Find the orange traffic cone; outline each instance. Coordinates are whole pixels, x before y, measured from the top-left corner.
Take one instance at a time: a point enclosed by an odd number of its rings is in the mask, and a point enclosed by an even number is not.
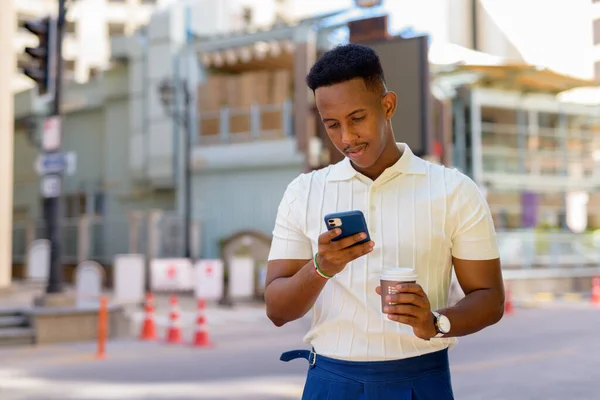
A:
[[[147,293],[146,297],[145,310],[145,317],[140,334],[139,338],[140,340],[149,341],[155,340],[157,339],[155,322],[154,317],[154,299],[152,293]]]
[[[205,310],[205,303],[204,299],[198,299],[197,304],[198,312],[197,310],[196,330],[194,338],[192,345],[196,347],[211,347],[212,345],[211,341],[210,341],[204,312]]]
[[[592,281],[592,296],[591,301],[593,306],[600,307],[600,278],[599,276],[595,276]]]
[[[172,295],[170,301],[171,306],[171,310],[169,315],[170,323],[167,332],[166,342],[172,344],[176,344],[181,343],[182,339],[182,334],[180,325],[179,321],[180,315],[177,296]]]
[[[511,287],[506,286],[505,290],[504,315],[509,315],[513,313],[514,309],[512,299],[512,294],[510,288]]]

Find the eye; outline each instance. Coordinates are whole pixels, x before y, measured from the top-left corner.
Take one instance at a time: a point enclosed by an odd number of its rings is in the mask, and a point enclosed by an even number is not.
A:
[[[355,122],[359,122],[364,120],[366,118],[363,116],[361,117],[355,117],[351,119]]]
[[[327,129],[334,129],[338,127],[339,125],[338,123],[334,123],[332,124],[327,126]]]

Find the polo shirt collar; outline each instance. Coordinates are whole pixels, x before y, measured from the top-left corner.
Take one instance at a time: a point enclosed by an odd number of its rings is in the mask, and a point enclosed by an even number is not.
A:
[[[383,175],[395,174],[418,175],[425,175],[427,171],[426,161],[414,155],[409,146],[405,143],[397,143],[398,148],[403,152],[399,160],[393,165],[384,171]],[[333,166],[330,171],[327,178],[328,181],[339,181],[348,180],[354,178],[358,173],[353,167],[348,157],[344,157],[346,158]]]

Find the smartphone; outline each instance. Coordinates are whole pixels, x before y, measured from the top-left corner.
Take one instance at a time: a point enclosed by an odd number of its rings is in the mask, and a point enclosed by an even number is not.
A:
[[[324,220],[328,230],[331,230],[336,228],[340,228],[342,232],[341,234],[331,241],[336,241],[360,233],[366,233],[367,237],[363,240],[354,244],[357,245],[371,241],[364,215],[361,210],[354,210],[350,211],[332,213],[325,215]]]

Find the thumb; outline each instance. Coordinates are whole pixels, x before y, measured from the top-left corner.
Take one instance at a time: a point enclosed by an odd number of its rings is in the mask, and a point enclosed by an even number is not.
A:
[[[381,287],[379,286],[377,286],[375,290],[377,294],[381,295]]]

